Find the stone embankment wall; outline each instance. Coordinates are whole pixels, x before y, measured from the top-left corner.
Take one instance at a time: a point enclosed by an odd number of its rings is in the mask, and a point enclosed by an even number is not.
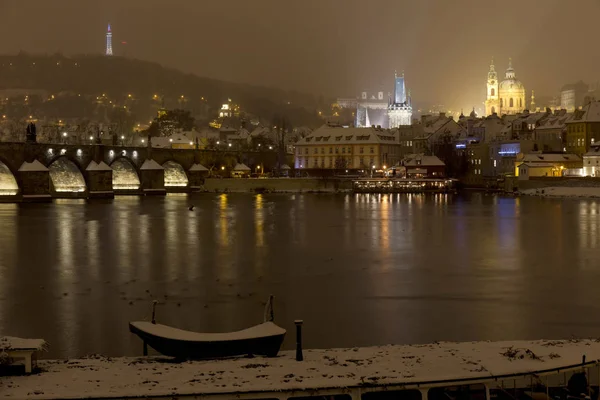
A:
[[[541,177],[537,178],[531,178],[528,180],[515,181],[519,190],[536,189],[541,189],[549,187],[600,187],[600,178],[585,177],[579,178],[553,177]]]
[[[229,179],[223,179],[207,178],[204,183],[204,189],[210,192],[258,192],[262,191],[281,192],[325,192],[348,191],[352,189],[352,181],[330,178],[277,178],[257,179],[251,178]]]

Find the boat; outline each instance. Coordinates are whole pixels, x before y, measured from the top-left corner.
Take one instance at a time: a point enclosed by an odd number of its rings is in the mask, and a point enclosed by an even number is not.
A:
[[[260,356],[273,357],[277,356],[283,342],[286,330],[273,323],[272,297],[268,301],[265,313],[265,322],[240,331],[221,333],[202,333],[183,330],[173,327],[155,323],[155,309],[157,302],[153,302],[152,322],[136,321],[128,323],[130,331],[140,337],[144,343],[144,355],[147,355],[147,345],[161,354],[179,359],[189,360],[226,358],[240,356]]]

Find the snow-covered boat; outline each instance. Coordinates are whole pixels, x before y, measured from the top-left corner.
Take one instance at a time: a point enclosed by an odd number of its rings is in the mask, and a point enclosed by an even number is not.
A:
[[[139,336],[144,342],[144,355],[148,355],[146,345],[151,347],[161,354],[181,359],[193,360],[226,358],[240,356],[260,356],[273,357],[277,356],[283,342],[286,330],[274,324],[273,297],[272,295],[266,303],[263,323],[240,331],[221,333],[201,333],[183,330],[166,325],[156,324],[155,318],[157,301],[153,301],[152,316],[152,322],[139,321],[130,323],[129,328],[131,332]]]
[[[237,356],[256,355],[272,357],[277,355],[282,344],[286,331],[272,322],[266,322],[237,332],[219,333],[200,333],[187,331],[164,325],[141,321],[129,323],[131,332],[137,335],[148,345],[161,354],[182,359],[205,359],[224,358]]]

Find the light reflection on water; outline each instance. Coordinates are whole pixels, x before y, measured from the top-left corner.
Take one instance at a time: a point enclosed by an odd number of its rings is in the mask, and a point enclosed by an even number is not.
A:
[[[594,336],[600,328],[600,312],[596,284],[600,277],[599,206],[597,201],[498,197],[475,194],[460,197],[445,195],[300,195],[199,194],[187,196],[146,197],[118,197],[111,201],[60,200],[50,204],[0,204],[0,334],[46,338],[51,344],[49,357],[71,357],[91,353],[139,355],[141,343],[127,331],[127,322],[149,316],[151,300],[160,299],[159,321],[186,329],[217,331],[243,328],[261,321],[264,301],[270,293],[275,295],[276,321],[290,330],[298,317],[307,321],[306,347],[351,346],[443,340],[505,339]],[[293,335],[288,335],[286,347],[293,347]]]

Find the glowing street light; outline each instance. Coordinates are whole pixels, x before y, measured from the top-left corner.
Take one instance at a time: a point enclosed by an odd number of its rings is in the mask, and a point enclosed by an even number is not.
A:
[[[230,147],[233,145],[230,143],[227,145]]]
[[[141,139],[141,143],[145,143],[145,139]]]
[[[272,150],[272,146],[269,146],[269,150]]]
[[[90,136],[89,139],[91,142],[93,140],[93,136]]]
[[[224,170],[226,168],[223,166],[221,166],[221,170]]]
[[[216,144],[219,145],[220,143],[220,141],[217,141]]]

